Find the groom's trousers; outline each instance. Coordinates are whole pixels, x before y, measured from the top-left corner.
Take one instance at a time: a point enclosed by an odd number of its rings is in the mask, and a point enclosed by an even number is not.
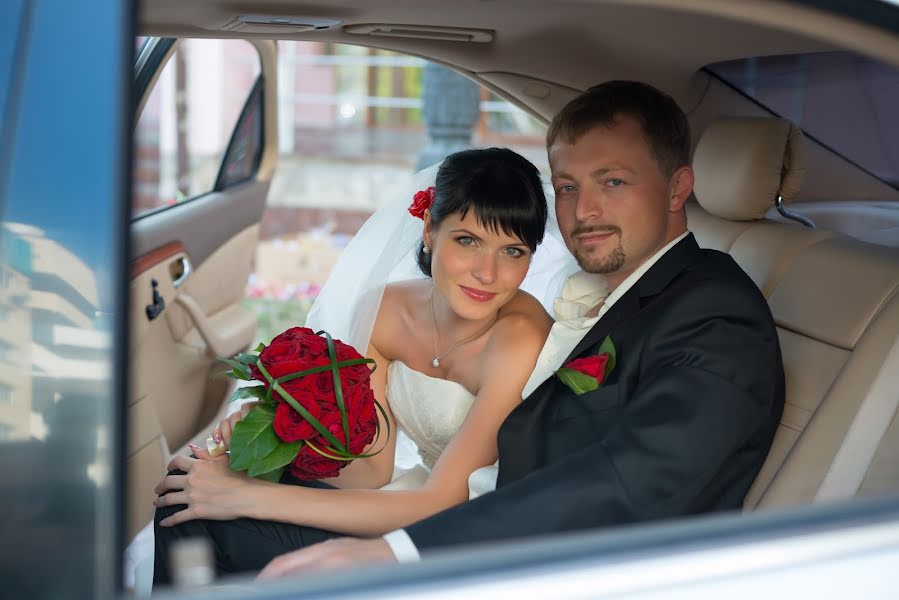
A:
[[[212,545],[216,576],[260,571],[272,558],[285,553],[343,535],[337,533],[311,527],[245,518],[226,521],[205,520],[201,519],[189,521],[172,527],[160,527],[159,522],[166,517],[186,508],[186,504],[157,508],[154,521],[155,551],[153,586],[172,585],[172,569],[170,563],[170,553],[172,546],[180,540],[198,537],[206,538]],[[333,489],[333,487],[319,482],[300,481],[286,473],[281,480],[281,484]],[[185,474],[180,471],[174,471],[169,474]]]

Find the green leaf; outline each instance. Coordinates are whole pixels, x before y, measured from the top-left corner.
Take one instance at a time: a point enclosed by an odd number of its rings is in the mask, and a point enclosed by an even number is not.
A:
[[[259,345],[253,350],[256,352],[262,352],[266,347],[264,343],[259,343]]]
[[[616,362],[616,349],[609,335],[605,337],[600,346],[597,354],[608,353],[609,359],[604,368],[603,380],[604,382],[615,366]]]
[[[236,388],[228,401],[231,402],[250,398],[254,398],[262,401],[266,395],[266,389],[264,385],[257,385],[255,386],[244,386]]]
[[[277,483],[279,482],[283,474],[284,469],[283,467],[269,472],[257,475],[256,478]]]
[[[277,436],[272,426],[275,412],[271,407],[263,405],[257,405],[248,414],[235,425],[230,444],[230,463],[232,470],[247,470],[260,459],[272,452],[281,441]]]
[[[249,380],[251,379],[251,372],[248,366],[233,359],[219,358],[220,361],[232,367],[232,371],[237,379]]]
[[[247,365],[254,365],[258,362],[259,358],[257,354],[239,353],[234,356],[234,360],[242,364]]]
[[[302,445],[300,441],[289,443],[281,441],[270,453],[263,457],[256,460],[251,466],[248,471],[249,476],[256,477],[277,470],[281,470],[295,459]]]
[[[599,385],[595,378],[570,368],[564,367],[555,372],[562,382],[578,395],[598,389]]]

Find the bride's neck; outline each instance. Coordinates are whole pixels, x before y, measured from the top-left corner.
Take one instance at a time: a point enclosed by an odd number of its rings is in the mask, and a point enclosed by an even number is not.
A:
[[[427,318],[431,319],[430,310],[433,309],[433,320],[436,324],[440,339],[442,343],[451,343],[473,335],[480,331],[484,331],[496,318],[495,314],[490,315],[485,318],[476,320],[464,318],[455,312],[445,298],[434,287],[432,300],[429,298],[428,307],[429,313]],[[433,301],[433,306],[429,305]]]

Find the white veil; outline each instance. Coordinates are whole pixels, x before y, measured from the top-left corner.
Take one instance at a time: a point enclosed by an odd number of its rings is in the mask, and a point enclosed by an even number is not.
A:
[[[406,193],[378,210],[369,218],[345,248],[307,316],[306,325],[316,331],[324,330],[365,354],[386,283],[425,277],[418,267],[416,257],[423,226],[422,220],[411,215],[408,210],[415,193],[434,184],[438,165],[433,165],[414,175]],[[557,297],[566,278],[579,268],[564,244],[552,206],[552,189],[544,182],[544,190],[550,203],[546,234],[533,256],[529,270],[521,288],[536,297],[551,315],[553,300]]]

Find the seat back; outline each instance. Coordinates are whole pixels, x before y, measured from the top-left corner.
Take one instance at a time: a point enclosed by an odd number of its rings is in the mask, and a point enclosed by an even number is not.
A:
[[[786,381],[786,401],[783,416],[767,460],[744,502],[745,509],[803,504],[899,489],[899,248],[864,243],[835,232],[779,222],[765,218],[779,194],[787,203],[798,193],[801,176],[801,132],[784,119],[735,117],[716,120],[704,131],[694,154],[696,201],[687,205],[688,224],[701,246],[728,252],[763,291],[774,316],[782,348]]]

